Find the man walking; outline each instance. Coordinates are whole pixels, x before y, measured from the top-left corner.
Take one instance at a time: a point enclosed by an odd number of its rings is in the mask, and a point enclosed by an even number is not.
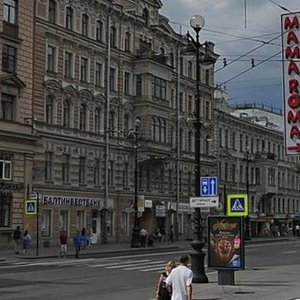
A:
[[[187,267],[189,259],[190,258],[186,255],[180,257],[180,265],[172,270],[172,271],[166,280],[166,284],[171,286],[172,288],[172,295],[171,300],[192,300],[192,284],[193,274],[191,270]]]
[[[60,238],[60,257],[62,257],[66,258],[67,250],[67,238],[68,240],[67,234],[65,230],[62,230],[60,233],[59,240]]]
[[[21,240],[21,235],[20,226],[17,226],[17,227],[14,232],[13,235],[13,237],[15,245],[14,244],[15,248],[15,254],[19,254],[20,252],[21,244],[22,238]]]
[[[79,258],[79,254],[81,249],[82,241],[82,236],[81,236],[79,231],[78,230],[76,234],[73,238],[73,242],[75,249],[75,258]]]

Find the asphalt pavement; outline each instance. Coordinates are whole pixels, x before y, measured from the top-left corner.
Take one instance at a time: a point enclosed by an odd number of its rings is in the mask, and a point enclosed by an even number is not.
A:
[[[193,300],[247,299],[282,300],[300,299],[300,268],[299,260],[294,264],[280,265],[276,265],[280,256],[276,253],[277,259],[272,260],[271,250],[270,251],[270,263],[260,267],[254,266],[246,267],[245,270],[235,272],[235,285],[218,285],[218,272],[214,270],[207,270],[207,275],[209,279],[209,284],[193,284]],[[119,244],[93,245],[90,250],[84,250],[81,254],[82,258],[91,257],[111,257],[121,255],[129,255],[134,257],[135,254],[142,256],[143,254],[160,253],[174,251],[189,252],[191,249],[189,241],[180,241],[173,244],[163,243],[157,243],[155,247],[143,248],[130,248],[130,244]],[[270,244],[270,249],[274,248],[274,244],[279,246],[276,248],[284,249],[284,255],[289,256],[292,252],[297,256],[299,242],[291,238],[280,238],[272,239],[253,239],[250,241],[246,241],[246,249],[249,244],[249,250],[254,256],[259,254],[259,247],[267,248],[264,244]],[[33,244],[26,255],[15,255],[13,249],[0,249],[0,256],[4,261],[13,259],[22,261],[36,259],[45,259],[45,263],[39,263],[44,266],[47,264],[47,258],[56,258],[59,254],[59,247],[39,248],[39,255],[37,256],[35,245]],[[66,262],[73,260],[74,250],[70,245]],[[107,298],[102,294],[100,298],[106,300],[119,299],[120,293],[117,293],[115,298],[111,295]],[[89,300],[97,299],[97,295],[87,294],[85,299]],[[154,298],[144,297],[141,295],[138,299],[147,300]],[[141,277],[138,272],[134,272],[131,276]],[[103,271],[103,276],[109,276],[108,270]],[[114,265],[107,267],[110,270],[116,270]],[[289,246],[289,242],[293,244],[293,249]],[[122,297],[126,300],[131,298]],[[121,295],[125,296],[123,290]],[[272,265],[273,260],[276,264]],[[282,246],[278,245],[282,242]],[[103,277],[103,281],[107,279]],[[154,284],[151,280],[150,284]],[[12,267],[11,271],[15,270]],[[50,297],[49,299],[55,299]]]

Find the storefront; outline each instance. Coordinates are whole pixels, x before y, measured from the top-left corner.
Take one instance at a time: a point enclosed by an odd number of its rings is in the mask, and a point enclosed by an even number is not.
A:
[[[90,198],[71,195],[53,195],[45,194],[40,196],[40,234],[44,244],[56,244],[58,241],[59,232],[64,229],[70,238],[78,231],[80,231],[84,228],[92,233],[92,243],[96,244],[100,242],[101,232],[101,211],[104,207],[104,201],[98,198]],[[109,217],[110,214],[107,214],[107,228],[109,228],[113,221]]]

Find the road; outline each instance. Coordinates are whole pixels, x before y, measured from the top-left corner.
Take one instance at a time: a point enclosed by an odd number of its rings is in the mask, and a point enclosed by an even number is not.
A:
[[[14,299],[31,300],[71,299],[76,300],[131,300],[135,299],[142,300],[154,299],[156,281],[166,262],[171,259],[177,259],[184,252],[178,251],[165,253],[149,254],[103,258],[59,259],[22,260],[14,259],[0,263],[0,290],[1,300],[10,300]],[[248,245],[246,249],[246,268],[265,268],[269,266],[300,264],[300,242],[296,242]],[[206,272],[214,272],[213,269]]]

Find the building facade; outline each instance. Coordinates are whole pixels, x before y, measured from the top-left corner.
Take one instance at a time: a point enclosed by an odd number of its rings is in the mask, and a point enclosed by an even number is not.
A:
[[[107,1],[93,1],[37,0],[36,4],[33,112],[35,129],[40,138],[36,151],[33,168],[33,186],[40,196],[40,220],[42,241],[56,242],[59,231],[64,228],[70,236],[82,228],[88,228],[92,231],[94,243],[126,240],[130,239],[133,225],[133,208],[135,185],[135,170],[138,174],[139,224],[151,232],[158,227],[165,232],[174,221],[178,205],[179,232],[185,237],[192,237],[191,210],[188,205],[190,196],[194,194],[194,101],[196,72],[194,56],[185,55],[178,59],[178,54],[187,41],[171,28],[166,18],[159,13],[162,3],[158,1]],[[213,107],[214,82],[213,67],[201,70],[201,119],[203,130],[201,147],[202,173],[210,174],[216,170],[212,138],[214,134]],[[209,53],[216,59],[212,43],[208,43]],[[137,171],[135,167],[135,150],[137,150]],[[139,121],[139,128],[134,126],[135,120]]]
[[[35,230],[31,223],[31,220],[24,215],[24,200],[28,198],[31,191],[32,168],[35,148],[38,138],[33,129],[32,101],[33,95],[33,40],[34,30],[32,21],[34,17],[34,9],[32,1],[28,0],[22,1],[0,0],[0,14],[1,18],[0,27],[0,32],[1,36],[0,43],[2,66],[0,72],[0,244],[7,245],[11,238],[12,232],[15,227],[19,225],[23,228],[26,226],[30,230]]]
[[[260,236],[275,236],[287,234],[287,228],[299,223],[300,198],[299,193],[300,185],[299,178],[299,156],[286,156],[284,148],[283,125],[283,117],[282,112],[262,105],[241,105],[233,109],[228,106],[221,97],[217,97],[218,107],[216,111],[218,115],[218,135],[217,159],[219,163],[218,173],[220,180],[219,186],[220,190],[220,197],[223,204],[227,194],[247,193],[248,188],[251,235],[255,237]]]

